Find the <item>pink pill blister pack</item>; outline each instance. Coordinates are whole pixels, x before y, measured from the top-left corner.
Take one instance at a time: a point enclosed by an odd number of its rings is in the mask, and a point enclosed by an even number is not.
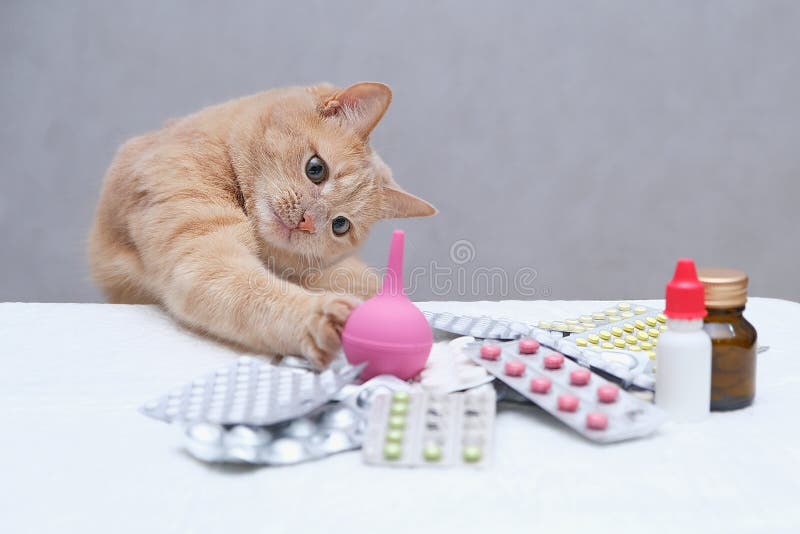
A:
[[[565,331],[543,329],[537,326],[527,326],[523,323],[516,323],[500,318],[464,316],[443,312],[424,312],[432,327],[451,333],[472,336],[485,339],[518,339],[522,337],[531,337],[546,345],[554,347],[570,358],[575,359],[581,364],[614,376],[626,387],[633,386],[652,391],[656,382],[650,369],[650,352],[645,351],[646,345],[638,346],[629,345],[628,332],[622,329],[629,326],[626,321],[617,326],[611,323],[608,338],[604,338],[606,325],[598,328],[596,333],[585,329],[597,325],[589,323],[576,327],[575,334],[564,337]],[[649,313],[655,310],[639,306],[635,312],[629,311],[622,313]],[[608,315],[603,323],[608,324],[611,319],[618,320],[617,316]],[[610,335],[624,332],[626,341]],[[548,322],[539,322],[543,327],[552,328],[552,324]],[[592,320],[592,316],[581,316],[581,320]],[[566,319],[577,324],[578,319]],[[618,306],[631,307],[623,302]],[[641,319],[652,319],[643,315]],[[640,322],[637,318],[632,324]]]
[[[487,462],[491,448],[496,405],[496,393],[491,385],[487,384],[462,392],[453,393],[431,392],[415,386],[409,391],[398,391],[377,395],[371,405],[363,445],[363,458],[366,463],[376,465],[409,467],[430,466],[443,467],[461,465],[481,466]]]
[[[472,344],[464,349],[473,361],[484,367],[494,376],[588,439],[599,442],[613,442],[640,437],[653,433],[665,420],[665,414],[655,406],[631,395],[614,384],[531,338],[523,338],[518,341],[501,343],[490,341]]]

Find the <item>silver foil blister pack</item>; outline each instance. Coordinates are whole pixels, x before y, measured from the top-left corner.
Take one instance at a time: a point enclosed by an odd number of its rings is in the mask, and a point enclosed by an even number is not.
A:
[[[391,394],[396,391],[406,391],[411,387],[408,383],[390,376],[378,376],[360,385],[348,384],[335,394],[335,399],[297,418],[268,426],[225,425],[203,422],[182,426],[184,446],[191,455],[206,462],[281,465],[286,465],[315,460],[337,453],[361,448],[364,437],[367,415],[377,394]]]
[[[353,381],[364,367],[345,365],[320,372],[287,365],[276,365],[260,358],[244,356],[229,365],[185,385],[158,399],[146,403],[140,410],[146,415],[166,422],[195,423],[205,422],[223,425],[238,425],[265,426],[302,416],[331,400],[344,385]]]
[[[432,312],[423,310],[423,314],[433,328],[450,333],[484,339],[499,339],[503,340],[514,339],[529,333],[531,326],[525,323],[508,319],[485,316],[478,317],[444,312]]]
[[[508,386],[590,440],[601,442],[612,442],[645,436],[655,431],[665,420],[665,414],[652,404],[635,397],[588,369],[564,357],[564,355],[529,338],[518,341],[499,343],[490,341],[472,344],[465,349],[471,358]]]
[[[184,428],[184,445],[188,452],[200,460],[212,462],[287,465],[321,458],[336,453],[359,448],[362,442],[365,425],[364,414],[342,402],[330,402],[319,407],[308,414],[293,420],[264,427],[241,425],[228,426],[211,423],[192,423]]]
[[[449,393],[433,392],[418,388],[391,394],[385,393],[376,396],[370,412],[362,451],[364,462],[375,465],[413,467],[424,466],[441,467],[459,465],[481,466],[485,464],[490,456],[496,404],[496,395],[493,387],[487,384],[463,392]]]

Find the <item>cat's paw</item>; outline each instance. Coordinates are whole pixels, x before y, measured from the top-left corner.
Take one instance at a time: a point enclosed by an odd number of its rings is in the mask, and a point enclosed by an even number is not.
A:
[[[301,347],[303,355],[318,368],[327,367],[335,357],[341,346],[341,334],[345,323],[352,310],[361,302],[353,297],[343,296],[324,295],[314,297],[309,308],[309,312],[304,321]]]

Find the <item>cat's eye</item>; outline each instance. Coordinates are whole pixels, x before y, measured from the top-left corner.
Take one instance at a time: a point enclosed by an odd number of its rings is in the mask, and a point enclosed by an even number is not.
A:
[[[322,183],[328,176],[328,169],[326,164],[319,156],[315,155],[309,159],[306,165],[305,171],[306,175],[313,183],[318,184]]]
[[[346,218],[342,216],[338,216],[333,219],[332,224],[332,230],[335,235],[340,236],[346,234],[350,229],[351,225],[350,221]]]

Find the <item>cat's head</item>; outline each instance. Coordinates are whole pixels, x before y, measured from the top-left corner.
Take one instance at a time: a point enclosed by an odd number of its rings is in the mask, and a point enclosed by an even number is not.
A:
[[[340,90],[326,84],[312,87],[284,89],[267,93],[267,104],[247,137],[248,147],[239,147],[234,165],[249,175],[243,188],[246,204],[261,239],[273,247],[302,256],[317,264],[330,263],[348,255],[364,241],[371,226],[380,219],[434,215],[437,211],[430,204],[402,190],[393,180],[391,170],[370,146],[369,136],[388,108],[392,97],[391,90],[385,84],[365,82]]]

